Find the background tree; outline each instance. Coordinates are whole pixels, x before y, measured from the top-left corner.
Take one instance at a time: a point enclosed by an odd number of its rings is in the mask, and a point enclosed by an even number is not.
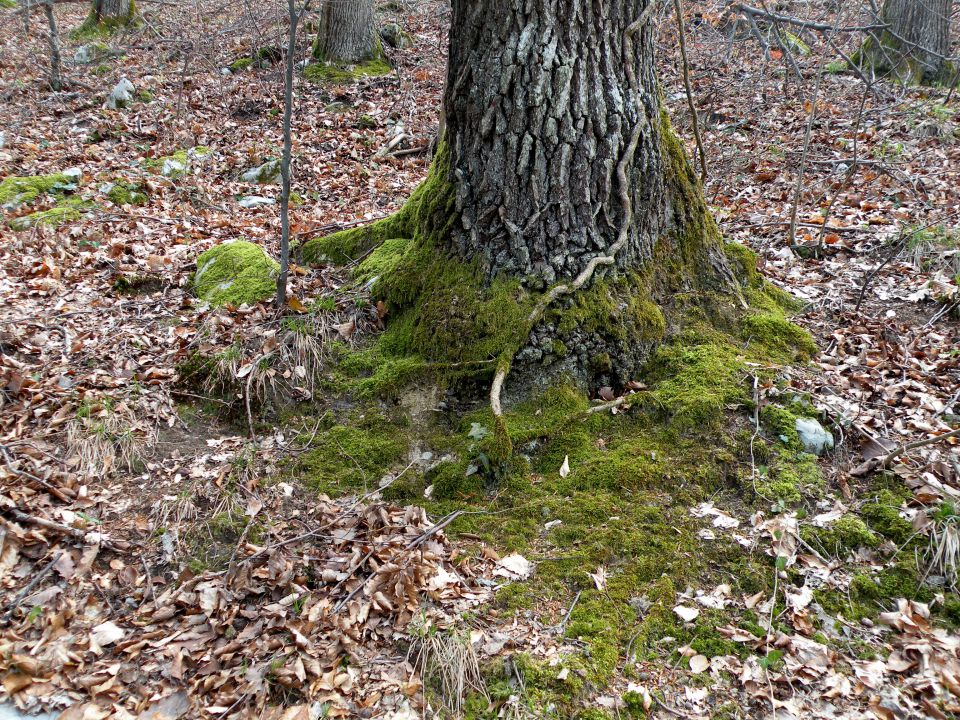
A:
[[[952,0],[885,0],[882,6],[880,20],[888,27],[876,33],[871,32],[854,60],[863,68],[872,69],[877,75],[892,75],[905,82],[937,83],[954,81],[956,72],[948,60],[950,53],[950,27]]]
[[[135,0],[93,0],[90,13],[81,29],[111,28],[123,26],[135,21],[137,16]]]
[[[716,227],[708,212],[698,183],[662,107],[654,61],[653,0],[617,0],[596,4],[565,0],[509,0],[501,3],[454,0],[444,116],[445,131],[428,179],[398,214],[377,224],[315,240],[304,249],[307,259],[360,257],[379,244],[365,265],[376,279],[373,292],[386,302],[392,323],[383,339],[386,348],[450,368],[496,367],[490,401],[498,415],[500,392],[509,371],[518,388],[544,384],[563,374],[585,387],[622,386],[632,380],[666,333],[675,294],[709,290],[717,307],[737,297]]]
[[[341,63],[355,63],[382,57],[382,50],[376,26],[374,0],[327,0],[320,6],[319,28],[314,50],[315,57],[320,60]]]

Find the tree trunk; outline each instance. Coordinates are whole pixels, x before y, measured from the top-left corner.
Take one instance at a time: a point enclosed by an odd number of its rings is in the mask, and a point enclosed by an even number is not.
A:
[[[134,0],[94,0],[90,15],[87,22],[92,25],[112,27],[125,25],[133,21],[136,15]]]
[[[360,276],[374,279],[374,293],[389,306],[384,346],[446,368],[496,368],[495,386],[509,371],[511,388],[520,394],[563,377],[585,387],[622,386],[635,378],[655,347],[678,325],[668,315],[679,293],[688,299],[703,289],[714,298],[737,298],[716,227],[705,205],[699,183],[661,105],[654,60],[655,30],[650,21],[656,0],[614,0],[586,3],[576,0],[453,0],[447,84],[444,100],[444,134],[428,179],[396,216],[372,226],[319,239],[303,248],[306,260],[369,258],[360,265]]]
[[[948,59],[950,52],[950,25],[952,0],[885,0],[881,12],[881,22],[889,27],[867,39],[856,59],[860,65],[870,68],[879,75],[891,75],[906,83],[930,83],[949,82],[954,72]]]
[[[374,0],[324,0],[320,10],[319,30],[314,49],[314,56],[319,60],[340,63],[356,63],[378,58],[382,55],[382,51],[375,22]]]
[[[637,0],[586,4],[573,0],[549,0],[476,3],[472,0],[454,0],[446,108],[446,131],[461,223],[451,234],[450,245],[464,258],[480,257],[489,272],[539,278],[542,284],[576,276],[594,256],[607,254],[624,222],[630,223],[628,244],[617,256],[622,268],[650,258],[654,242],[667,230],[668,200],[660,135],[660,109],[653,57],[653,31],[649,23],[632,37],[633,53],[625,46],[627,29],[646,4]],[[634,209],[633,217],[625,219],[614,172],[639,126],[641,139],[627,170]],[[627,72],[635,73],[636,88],[629,83]]]

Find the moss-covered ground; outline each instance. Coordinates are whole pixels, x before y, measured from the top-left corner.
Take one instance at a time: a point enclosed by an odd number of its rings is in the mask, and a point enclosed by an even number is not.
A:
[[[555,627],[567,617],[562,634],[573,651],[561,661],[568,674],[521,655],[485,668],[491,701],[477,696],[467,703],[467,718],[495,718],[519,674],[524,678],[524,701],[539,717],[607,717],[585,708],[584,699],[603,692],[615,678],[630,679],[644,660],[686,666],[685,646],[705,656],[757,654],[751,643],[734,642],[717,629],[734,625],[759,638],[767,634],[759,617],[739,604],[723,609],[703,609],[693,623],[684,623],[673,610],[682,593],[729,584],[732,598],[772,593],[776,575],[803,585],[796,569],[780,568],[762,546],[745,547],[718,532],[712,540],[702,538],[707,521],[693,517],[690,509],[707,500],[745,520],[752,514],[794,513],[801,521],[801,543],[826,559],[871,551],[879,571],[850,578],[849,588],[822,587],[814,597],[836,624],[814,617],[815,628],[829,644],[843,623],[874,616],[897,597],[928,598],[915,554],[895,550],[916,540],[900,511],[905,494],[892,487],[872,486],[840,519],[817,528],[808,520],[822,509],[832,490],[817,457],[805,452],[794,424],[818,413],[780,381],[780,368],[809,359],[818,351],[809,335],[789,320],[800,303],[760,278],[754,255],[744,246],[720,241],[677,140],[665,125],[674,182],[689,203],[677,203],[679,233],[663,239],[655,251],[656,272],[623,272],[600,278],[545,316],[557,329],[554,354],[565,354],[564,332],[602,328],[612,337],[651,344],[652,349],[628,406],[617,413],[589,413],[592,402],[578,384],[556,381],[546,392],[508,407],[501,419],[495,418],[483,398],[496,366],[525,343],[537,293],[516,280],[497,278],[479,285],[480,269],[437,250],[451,216],[452,195],[444,182],[446,157],[442,143],[429,177],[400,212],[378,223],[307,242],[301,253],[307,262],[349,264],[356,286],[366,288],[384,316],[386,330],[361,347],[338,347],[325,379],[329,414],[310,452],[286,468],[291,476],[330,495],[359,495],[381,486],[386,500],[424,505],[434,517],[463,512],[446,530],[452,535],[489,544],[500,553],[519,552],[538,564],[534,578],[498,588],[495,605],[500,618],[518,617]],[[723,254],[735,280],[733,287],[699,279],[697,262],[710,252]],[[409,414],[413,396],[435,398],[426,411]],[[607,577],[601,589],[592,576],[600,567]],[[781,594],[773,611],[784,611]]]
[[[12,230],[21,231],[38,226],[56,227],[68,222],[76,221],[86,212],[93,209],[94,205],[91,201],[69,194],[77,189],[79,177],[77,174],[56,173],[42,176],[15,176],[9,177],[0,182],[0,207],[18,212],[17,216],[8,219],[7,224]],[[32,212],[21,212],[26,207]]]

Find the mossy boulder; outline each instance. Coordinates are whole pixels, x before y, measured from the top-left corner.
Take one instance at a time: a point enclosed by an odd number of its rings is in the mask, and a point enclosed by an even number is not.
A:
[[[193,288],[198,297],[214,305],[234,305],[252,304],[269,298],[275,293],[279,264],[265,253],[259,245],[245,241],[236,241],[216,246],[200,255],[197,260],[197,270],[192,280]]]
[[[38,226],[57,227],[66,223],[77,221],[88,211],[94,208],[93,202],[77,197],[67,197],[59,200],[53,207],[11,219],[8,224],[13,231],[24,231]]]
[[[101,62],[106,59],[112,57],[116,54],[110,46],[104,42],[99,40],[81,45],[74,53],[73,60],[74,64],[92,64]]]
[[[270,159],[257,167],[251,168],[242,174],[241,179],[243,182],[262,184],[277,184],[281,179],[281,163],[279,159]]]
[[[40,225],[54,227],[80,219],[84,213],[93,207],[93,203],[78,197],[66,195],[76,189],[82,174],[79,169],[70,169],[60,173],[36,176],[15,176],[4,179],[0,186],[0,207],[6,210],[15,210],[44,201],[46,208],[9,219],[7,224],[12,230],[23,231]]]

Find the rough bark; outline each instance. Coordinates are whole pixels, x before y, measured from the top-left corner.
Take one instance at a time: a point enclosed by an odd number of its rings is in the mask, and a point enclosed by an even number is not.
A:
[[[892,75],[905,82],[917,82],[930,83],[949,81],[953,70],[948,59],[950,52],[950,24],[952,0],[885,0],[881,12],[881,21],[889,26],[866,40],[857,58],[860,64],[871,69],[879,75]]]
[[[635,209],[628,243],[617,259],[622,267],[650,259],[654,243],[666,230],[670,198],[665,189],[663,152],[659,141],[660,109],[653,57],[653,30],[648,23],[633,36],[633,54],[628,57],[624,43],[626,30],[648,4],[643,0],[585,3],[574,0],[507,0],[495,3],[454,0],[449,70],[445,103],[447,137],[462,224],[451,237],[452,246],[465,258],[481,257],[491,272],[538,278],[545,284],[577,275],[593,256],[605,254],[616,239],[623,220],[614,171],[636,126],[643,126],[640,143],[628,170]],[[627,79],[631,70],[636,78],[636,90]]]
[[[479,261],[490,277],[515,276],[533,291],[576,279],[600,257],[629,274],[650,269],[664,238],[673,238],[675,254],[693,234],[704,276],[729,277],[722,255],[708,250],[714,228],[687,163],[662,111],[654,61],[654,29],[651,22],[636,24],[650,4],[647,0],[614,0],[602,3],[583,3],[578,0],[505,0],[497,3],[454,0],[444,124],[458,219],[446,238],[451,251],[468,260]],[[586,384],[622,384],[634,375],[663,336],[662,317],[649,296],[652,286],[622,282],[597,288],[597,280],[611,272],[605,260],[586,283],[556,302],[559,313],[546,312],[514,359],[514,378],[525,376],[520,388],[563,374]],[[596,315],[572,330],[562,317],[563,307],[589,316],[595,309],[583,304],[593,302],[614,310],[606,329]],[[649,317],[636,309],[645,302]]]
[[[374,0],[325,0],[321,6],[318,35],[314,48],[314,56],[319,60],[341,63],[356,63],[378,58],[383,54],[376,30]]]
[[[135,19],[136,15],[134,0],[94,0],[87,23],[92,26],[101,26],[114,27],[128,24]]]

